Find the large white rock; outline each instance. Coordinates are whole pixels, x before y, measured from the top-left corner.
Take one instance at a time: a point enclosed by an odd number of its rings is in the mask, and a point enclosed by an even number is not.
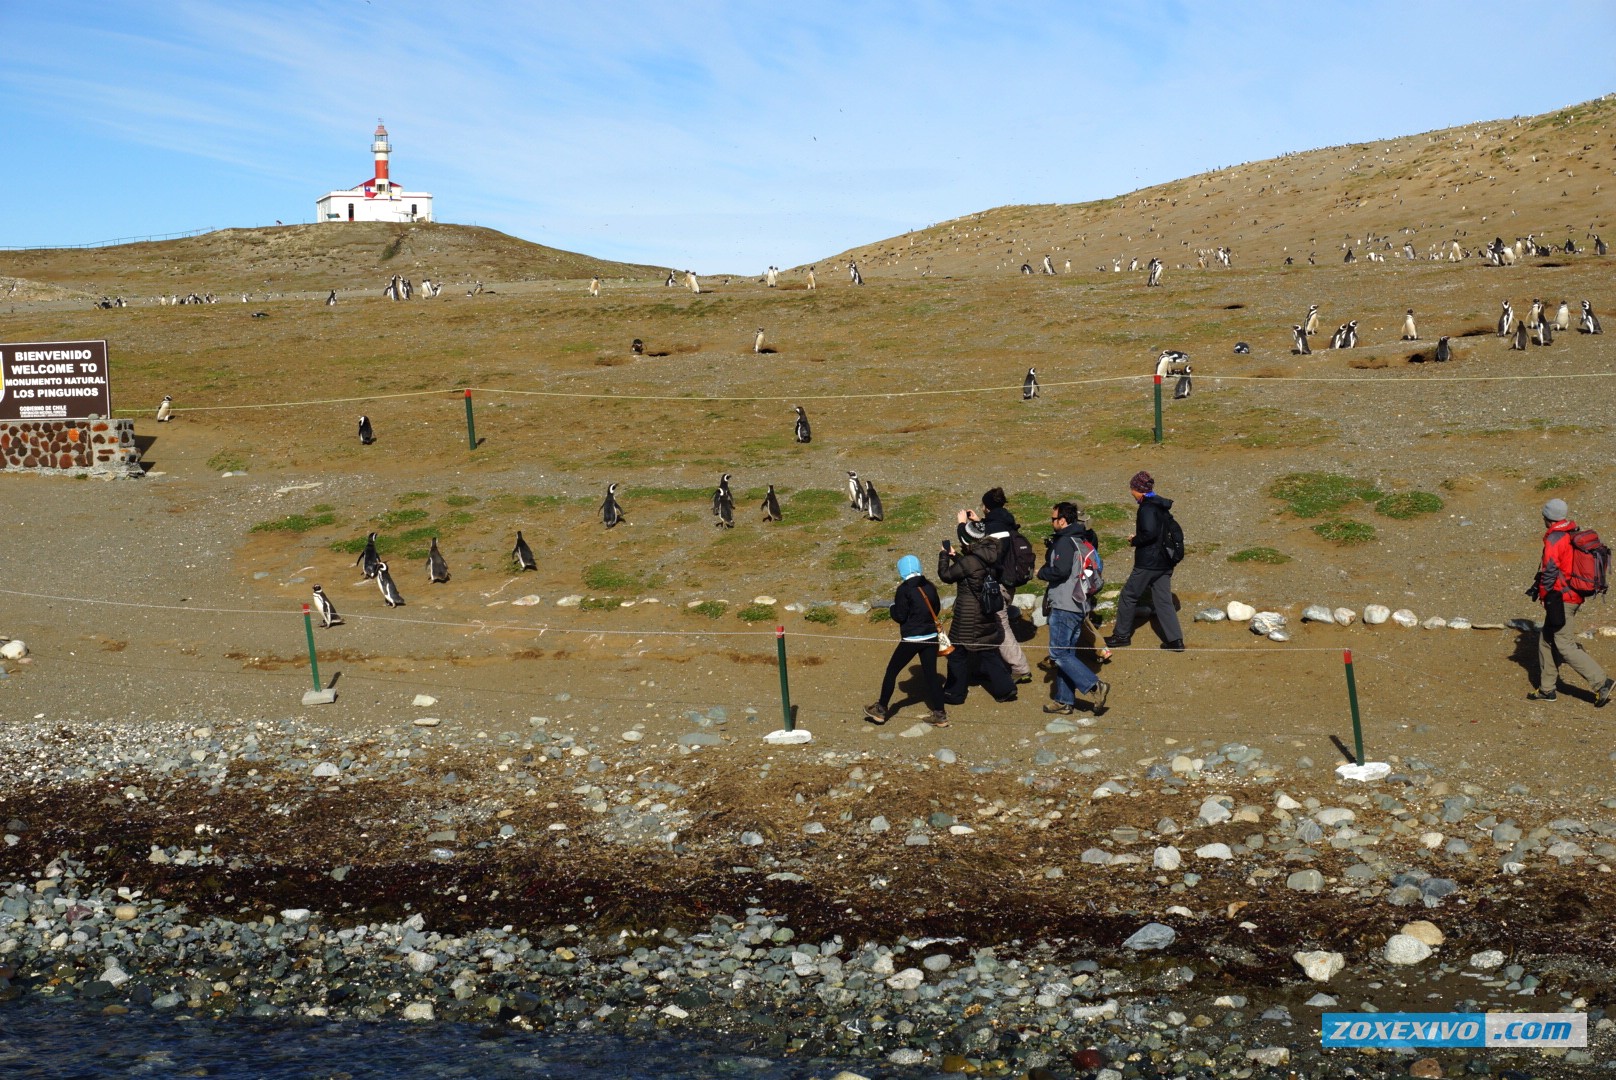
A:
[[[435,1019],[434,1005],[430,1002],[411,1002],[405,1006],[402,1012],[403,1019],[411,1021],[431,1021]]]
[[[1153,865],[1157,869],[1169,872],[1175,871],[1180,867],[1182,860],[1181,852],[1174,846],[1162,846],[1155,849],[1153,857]]]
[[[1404,608],[1393,612],[1390,617],[1393,622],[1404,628],[1412,628],[1418,625],[1419,621],[1417,616],[1409,609]]]
[[[1286,618],[1280,613],[1271,611],[1256,612],[1249,621],[1249,627],[1254,634],[1267,635],[1286,626],[1287,622]]]
[[[1446,628],[1448,624],[1446,619],[1440,616],[1432,616],[1423,621],[1422,627],[1427,630]]]
[[[1225,612],[1228,618],[1233,621],[1243,622],[1252,618],[1256,613],[1256,609],[1251,605],[1238,601],[1230,601],[1225,608]]]
[[[1233,858],[1231,848],[1226,843],[1216,842],[1204,845],[1196,849],[1195,854],[1198,858],[1224,860]]]
[[[20,639],[10,639],[0,646],[0,657],[9,660],[20,660],[28,655],[28,649],[24,641]]]
[[[898,972],[887,978],[885,982],[888,987],[898,990],[913,990],[920,986],[925,980],[924,972],[920,969],[911,967]]]
[[[1468,618],[1462,617],[1454,617],[1447,622],[1448,628],[1458,630],[1465,630],[1472,629],[1474,625]]]
[[[1349,626],[1357,619],[1357,613],[1351,609],[1344,607],[1337,607],[1332,613],[1334,622],[1342,627]]]
[[[1333,615],[1329,608],[1321,604],[1310,604],[1304,610],[1301,617],[1303,622],[1333,622]]]
[[[1363,619],[1366,625],[1379,625],[1384,623],[1390,618],[1391,612],[1389,608],[1380,604],[1368,604],[1363,611]]]
[[[1389,938],[1384,948],[1384,958],[1389,963],[1401,966],[1409,966],[1420,963],[1431,956],[1433,950],[1427,943],[1411,935],[1399,933]]]
[[[1345,968],[1345,960],[1342,953],[1330,951],[1298,951],[1293,954],[1293,959],[1311,980],[1321,982],[1326,982]]]

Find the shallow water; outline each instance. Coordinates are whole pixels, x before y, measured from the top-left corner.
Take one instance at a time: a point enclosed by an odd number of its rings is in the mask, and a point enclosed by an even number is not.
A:
[[[585,1078],[649,1078],[677,1080],[730,1076],[778,1080],[828,1078],[844,1067],[873,1078],[919,1077],[933,1072],[870,1062],[839,1062],[826,1059],[784,1061],[735,1051],[716,1042],[668,1036],[639,1040],[608,1034],[544,1035],[503,1028],[491,1039],[476,1025],[355,1022],[182,1019],[137,1011],[112,1018],[66,1005],[36,1002],[0,1004],[0,1075],[13,1080],[86,1080],[103,1077],[207,1077],[228,1080],[337,1080],[404,1077],[441,1078]]]

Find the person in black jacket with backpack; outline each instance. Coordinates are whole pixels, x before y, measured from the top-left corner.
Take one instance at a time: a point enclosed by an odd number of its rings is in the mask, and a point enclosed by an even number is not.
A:
[[[1007,507],[1007,496],[1002,487],[995,487],[982,494],[982,504],[985,512],[980,520],[990,536],[1000,542],[1000,563],[994,575],[1000,586],[1005,606],[997,617],[1005,635],[999,650],[1017,684],[1031,683],[1032,677],[1027,657],[1015,634],[1013,621],[1016,616],[1013,600],[1017,586],[1011,584],[1013,568],[1010,564],[1014,558],[1014,541],[1019,532],[1018,522]],[[962,512],[961,523],[974,518],[970,511]]]
[[[1115,630],[1105,640],[1106,645],[1115,648],[1129,646],[1134,629],[1136,607],[1148,592],[1162,638],[1161,649],[1182,652],[1185,648],[1183,635],[1173,603],[1172,576],[1177,561],[1168,554],[1166,543],[1173,501],[1154,493],[1154,480],[1148,472],[1140,471],[1130,481],[1130,491],[1137,505],[1135,534],[1128,541],[1135,551],[1134,567],[1119,596]]]
[[[959,526],[961,536],[968,542],[963,551],[956,551],[952,542],[946,542],[938,557],[939,581],[958,584],[949,635],[955,648],[948,658],[947,677],[943,690],[943,702],[953,705],[963,704],[972,682],[984,678],[995,701],[1006,702],[1017,700],[1016,684],[998,650],[1003,633],[995,615],[984,612],[981,597],[986,582],[999,560],[1000,542],[987,535],[986,528],[980,521],[970,520]]]
[[[877,702],[865,708],[865,717],[874,724],[884,724],[889,716],[888,710],[898,676],[912,660],[918,659],[922,686],[931,713],[927,720],[935,726],[947,726],[947,719],[936,671],[939,643],[938,639],[940,600],[935,586],[924,577],[919,558],[911,553],[898,560],[897,569],[900,580],[890,611],[891,619],[899,626],[900,640],[888,663]]]

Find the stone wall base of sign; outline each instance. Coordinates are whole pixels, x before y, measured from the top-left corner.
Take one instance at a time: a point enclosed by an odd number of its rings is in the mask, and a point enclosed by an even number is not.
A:
[[[0,471],[36,471],[116,477],[140,476],[143,471],[134,434],[134,421],[130,419],[91,419],[77,420],[0,421]]]

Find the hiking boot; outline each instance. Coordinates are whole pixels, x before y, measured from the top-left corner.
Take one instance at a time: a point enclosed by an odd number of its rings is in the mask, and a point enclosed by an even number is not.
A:
[[[1009,703],[1018,700],[1018,693],[1013,691],[1009,694],[1001,697],[996,695],[994,700],[999,703]]]
[[[1057,670],[1057,666],[1051,657],[1047,656],[1038,661],[1037,666],[1040,670],[1047,672],[1053,672]]]
[[[1557,692],[1554,690],[1544,691],[1538,690],[1528,694],[1526,699],[1529,701],[1547,701],[1551,702],[1557,700]],[[1596,698],[1596,704],[1598,704],[1597,697]],[[1608,691],[1606,699],[1608,700]]]
[[[1014,680],[1016,684],[1021,685],[1033,683],[1033,677],[1029,671],[1016,676]]]
[[[878,703],[874,703],[866,707],[864,711],[864,716],[868,721],[878,725],[883,724],[888,720],[887,709]]]
[[[1163,642],[1159,648],[1165,651],[1182,652],[1186,650],[1185,642],[1181,638],[1173,641]]]
[[[945,727],[949,726],[949,721],[946,712],[941,709],[930,711],[926,722],[935,727]]]
[[[1601,687],[1596,691],[1594,703],[1596,707],[1601,708],[1605,706],[1611,699],[1613,689],[1616,689],[1616,679],[1607,678]]]
[[[1111,687],[1109,683],[1103,680],[1099,680],[1095,688],[1091,693],[1091,707],[1095,715],[1105,711],[1107,698]]]
[[[1125,637],[1114,634],[1106,637],[1104,640],[1105,645],[1113,649],[1127,647],[1131,644],[1131,636]]]
[[[1070,715],[1075,713],[1076,709],[1074,705],[1057,702],[1052,702],[1043,706],[1043,712],[1047,714],[1056,715]]]

